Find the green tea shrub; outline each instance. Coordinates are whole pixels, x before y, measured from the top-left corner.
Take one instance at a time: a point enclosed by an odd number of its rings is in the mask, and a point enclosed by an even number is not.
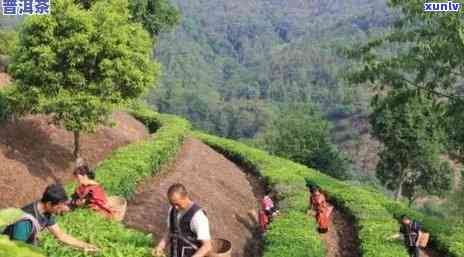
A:
[[[9,240],[7,236],[0,235],[0,256],[11,257],[45,257],[41,251],[26,244],[21,242],[14,242]]]
[[[438,218],[433,216],[428,216],[418,211],[408,208],[407,204],[401,202],[397,202],[379,195],[377,199],[381,203],[399,220],[402,215],[407,215],[417,220],[422,224],[424,229],[431,234],[431,243],[433,247],[441,252],[446,254],[451,257],[460,257],[464,256],[464,220],[455,220]]]
[[[175,116],[159,114],[145,108],[140,108],[130,111],[134,116],[144,122],[151,131],[157,131],[150,138],[142,142],[132,144],[114,151],[109,158],[102,162],[96,169],[97,179],[103,186],[109,195],[117,195],[128,197],[133,196],[137,184],[145,178],[155,174],[160,171],[162,165],[173,159],[183,143],[183,139],[190,132],[190,124],[185,120]],[[109,257],[150,257],[153,240],[151,236],[137,231],[125,228],[121,223],[107,220],[92,211],[80,209],[58,218],[59,225],[67,232],[80,239],[86,240],[98,246],[101,250],[96,256]],[[45,234],[40,245],[41,249],[50,257],[74,257],[95,256],[60,244],[51,235]],[[73,186],[68,184],[67,190],[72,192]]]
[[[83,257],[88,256],[117,257],[121,256],[128,257],[151,257],[151,249],[153,241],[151,236],[137,231],[125,228],[123,224],[106,219],[91,210],[83,209],[68,214],[59,218],[59,224],[65,231],[80,239],[85,240],[100,247],[101,252],[95,255],[85,253],[79,250],[64,246],[47,233],[41,240],[40,246],[49,257]]]
[[[321,186],[335,204],[344,211],[354,217],[360,243],[360,253],[366,257],[406,257],[408,254],[400,241],[387,240],[388,237],[398,232],[398,223],[383,205],[377,201],[376,196],[364,189],[341,182],[322,173],[291,161],[268,155],[266,152],[251,148],[243,144],[233,141],[200,133],[194,135],[232,160],[248,167],[252,167],[259,172],[272,185],[288,185],[286,195],[289,206],[283,210],[283,215],[277,219],[272,225],[265,241],[265,257],[298,256],[325,256],[321,242],[315,228],[314,219],[305,220],[305,214],[308,204],[308,195],[305,186],[305,177]]]
[[[0,234],[0,256],[11,257],[44,257],[41,251],[28,245],[23,243],[10,241],[8,237]],[[0,233],[8,225],[12,223],[21,218],[22,214],[23,214],[21,210],[13,208],[4,209],[0,210]]]
[[[325,247],[316,231],[316,225],[314,219],[306,215],[308,204],[308,197],[306,193],[303,177],[294,170],[295,165],[286,165],[295,163],[276,157],[271,157],[260,150],[248,147],[243,144],[234,141],[223,139],[205,134],[195,133],[195,135],[206,143],[232,160],[248,168],[260,173],[266,180],[271,187],[278,188],[285,188],[282,193],[286,203],[284,208],[281,208],[281,215],[271,224],[268,232],[265,237],[265,242],[264,257],[302,257],[306,256],[317,257],[322,257],[326,255],[326,251]]]
[[[150,139],[140,143],[133,144],[117,150],[106,160],[96,170],[98,180],[109,194],[118,195],[129,197],[133,194],[138,183],[148,176],[153,175],[160,170],[161,165],[174,158],[181,146],[184,138],[190,130],[190,124],[184,119],[174,116],[154,113],[150,113],[144,110],[144,112],[134,113],[135,117],[141,119],[148,127],[155,128],[159,127],[156,132]]]
[[[0,91],[0,122],[4,121],[10,117],[12,113],[12,112],[8,98],[8,93],[10,89],[8,87],[6,88],[1,88]]]

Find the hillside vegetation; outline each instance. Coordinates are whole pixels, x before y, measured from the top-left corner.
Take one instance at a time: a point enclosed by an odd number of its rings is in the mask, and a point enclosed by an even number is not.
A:
[[[462,15],[437,15],[423,12],[423,1],[361,1],[357,0],[341,1],[231,1],[217,0],[192,2],[184,0],[175,1],[183,17],[179,28],[173,32],[161,34],[156,56],[163,65],[165,72],[160,84],[147,99],[162,112],[174,113],[188,119],[195,127],[213,134],[243,141],[251,145],[344,179],[351,179],[374,184],[409,200],[412,206],[416,199],[437,195],[442,198],[460,197],[451,195],[452,171],[448,164],[440,160],[440,156],[451,156],[462,161],[462,87],[463,83],[462,68]],[[305,123],[313,122],[330,133],[322,133]],[[309,104],[314,107],[305,109],[297,107]],[[353,79],[352,71],[361,71]],[[347,49],[354,49],[356,54],[348,53]],[[282,143],[286,138],[289,143],[281,147]],[[313,115],[315,108],[320,115]]]
[[[370,1],[364,0],[337,0],[297,1],[247,0],[229,1],[222,0],[200,1],[176,0],[182,16],[181,26],[173,32],[160,35],[160,40],[157,50],[157,57],[164,67],[164,76],[160,85],[148,99],[162,112],[174,113],[189,119],[194,126],[215,134],[231,138],[252,138],[266,127],[278,109],[291,103],[315,103],[324,113],[337,112],[346,112],[365,110],[368,100],[365,92],[350,87],[342,78],[341,73],[351,64],[337,52],[337,48],[348,46],[367,39],[369,35],[379,33],[390,23],[391,18],[385,2],[381,0]]]
[[[195,133],[202,140],[238,163],[256,169],[268,180],[271,185],[277,186],[289,183],[290,187],[284,187],[282,192],[287,198],[291,210],[298,210],[296,216],[285,215],[273,224],[270,233],[266,236],[267,247],[264,256],[284,256],[280,250],[286,245],[297,245],[294,236],[284,235],[281,231],[290,228],[287,219],[303,221],[307,205],[304,178],[308,178],[320,186],[337,206],[354,217],[360,242],[361,256],[372,257],[408,257],[406,250],[400,242],[388,240],[388,236],[398,232],[398,219],[402,214],[407,214],[424,222],[424,229],[432,234],[432,244],[438,249],[450,256],[457,257],[464,255],[464,240],[463,235],[464,223],[460,221],[446,221],[435,218],[431,218],[410,209],[403,204],[394,201],[386,197],[381,193],[369,187],[358,186],[339,181],[317,171],[281,158],[271,156],[261,151],[233,141],[204,134]],[[298,246],[289,248],[288,256],[324,256],[324,254],[315,252],[308,255],[306,248]]]
[[[462,256],[463,252],[462,224],[456,223],[455,225],[432,219],[428,219],[402,205],[387,199],[382,194],[371,189],[352,185],[338,181],[317,171],[284,159],[271,156],[260,150],[251,148],[243,144],[195,132],[195,135],[237,163],[253,169],[266,179],[267,183],[280,193],[283,214],[273,223],[265,239],[264,257],[299,256],[325,256],[324,246],[316,233],[314,220],[306,218],[307,200],[304,178],[308,178],[319,184],[328,193],[331,200],[340,208],[355,218],[362,256],[377,257],[398,257],[407,256],[406,251],[401,242],[385,240],[385,235],[396,233],[398,225],[395,217],[401,213],[409,213],[426,221],[425,228],[434,234],[433,243],[438,248],[454,257]],[[99,180],[109,193],[128,197],[133,194],[136,184],[148,176],[156,174],[161,165],[174,157],[190,127],[187,121],[173,116],[156,114],[141,107],[131,112],[155,133],[153,137],[144,142],[134,144],[118,150],[98,167]],[[67,215],[58,220],[65,230],[102,248],[102,256],[112,257],[117,256],[149,256],[152,240],[150,236],[133,230],[127,230],[119,223],[107,221],[91,211],[81,210]],[[49,236],[42,238],[41,248],[47,256],[91,256],[61,245]],[[71,184],[69,190],[73,189]]]
[[[340,50],[366,41],[373,36],[384,33],[395,18],[394,11],[388,8],[385,0],[365,1],[361,0],[303,1],[294,0],[282,1],[257,0],[232,2],[223,0],[197,1],[175,0],[175,4],[180,10],[182,17],[181,24],[175,31],[161,34],[155,54],[165,69],[160,84],[146,99],[160,111],[175,114],[188,119],[194,127],[213,134],[243,141],[274,154],[314,167],[339,178],[377,182],[373,177],[376,161],[376,142],[368,139],[357,123],[363,123],[361,127],[368,127],[366,120],[355,118],[369,114],[369,101],[373,93],[361,87],[352,86],[344,77],[349,68],[357,64],[354,60],[347,59]],[[311,129],[305,130],[298,126],[291,132],[298,134],[294,139],[305,138],[306,140],[294,145],[294,149],[303,149],[299,152],[285,152],[289,147],[280,148],[265,138],[269,136],[291,134],[287,130],[296,119],[315,122],[325,129],[324,133],[314,133]],[[341,130],[331,129],[342,118],[347,125]],[[360,155],[356,150],[365,147],[370,150],[371,155]],[[300,110],[295,114],[283,120],[292,110]],[[275,126],[280,123],[289,126]],[[322,142],[321,147],[316,142]]]
[[[265,236],[264,257],[325,257],[326,247],[317,232],[314,219],[307,215],[308,197],[305,179],[320,185],[337,209],[353,219],[360,255],[364,257],[406,257],[408,253],[402,242],[387,239],[398,231],[398,219],[403,213],[421,221],[425,230],[431,233],[431,247],[450,257],[464,257],[463,189],[458,187],[451,193],[452,171],[444,156],[463,160],[463,122],[464,23],[462,15],[436,15],[423,12],[421,0],[400,1],[388,0],[389,10],[384,0],[317,0],[313,1],[245,0],[175,0],[174,4],[182,14],[181,25],[176,31],[169,32],[179,21],[179,13],[167,1],[131,0],[55,0],[52,15],[27,17],[17,32],[1,31],[3,43],[0,47],[1,63],[14,77],[13,85],[0,89],[0,122],[31,114],[51,115],[54,123],[62,126],[73,134],[74,158],[80,157],[80,132],[94,132],[98,125],[107,124],[109,114],[117,108],[124,108],[144,124],[153,135],[147,139],[116,150],[96,168],[98,180],[110,194],[129,198],[134,195],[137,185],[149,176],[158,175],[162,166],[173,160],[187,136],[193,135],[236,163],[264,178],[267,184],[279,193],[281,215],[274,220]],[[153,240],[152,236],[105,219],[88,210],[77,210],[59,219],[59,223],[66,231],[99,247],[103,257],[150,257]],[[351,181],[360,177],[356,167],[331,139],[340,137],[351,141],[368,132],[380,142],[372,160],[378,162],[374,178],[364,178],[378,188]],[[91,255],[60,244],[49,235],[43,235],[39,250],[0,236],[0,251],[10,256],[86,257]],[[449,208],[440,210],[443,218],[430,216],[411,208],[418,197],[430,195],[449,198]],[[336,131],[350,126],[331,127],[331,122],[354,118],[370,125],[362,124],[359,131]],[[10,222],[15,213],[0,212],[0,226]],[[0,17],[0,28],[14,29],[14,21]],[[141,96],[146,100],[164,114],[156,112],[139,102]],[[395,201],[381,191],[387,189],[396,192]],[[164,75],[161,79],[159,61],[164,66]],[[71,193],[75,185],[68,184],[66,189]],[[2,55],[12,55],[11,62],[5,59]]]

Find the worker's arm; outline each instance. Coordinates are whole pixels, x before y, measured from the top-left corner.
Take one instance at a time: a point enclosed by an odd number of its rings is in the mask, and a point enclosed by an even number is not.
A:
[[[70,246],[71,246],[84,250],[84,251],[93,252],[99,251],[99,249],[95,246],[85,242],[77,239],[63,232],[57,224],[56,224],[49,227],[48,228],[49,231],[53,234],[56,239]]]
[[[389,237],[388,238],[388,239],[393,240],[400,239],[401,238],[401,234],[399,233],[393,235]]]
[[[192,229],[197,235],[198,240],[201,241],[202,245],[195,253],[192,257],[203,257],[205,256],[211,251],[212,247],[210,230],[209,221],[207,217],[203,211],[198,211],[195,215],[192,220]]]
[[[153,250],[152,255],[155,256],[162,256],[165,248],[166,248],[169,242],[169,233],[165,233],[165,234],[158,244],[156,248]]]
[[[204,257],[211,251],[212,247],[211,240],[204,240],[203,239],[201,249],[200,247],[192,257]]]

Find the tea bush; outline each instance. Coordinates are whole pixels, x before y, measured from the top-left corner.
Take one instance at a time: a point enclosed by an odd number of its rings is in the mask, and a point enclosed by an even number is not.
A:
[[[7,236],[0,235],[0,256],[11,257],[45,257],[40,250],[34,248],[24,243],[18,242],[13,242],[9,240]]]
[[[98,246],[102,251],[95,255],[85,253],[79,250],[64,246],[47,233],[41,240],[40,247],[50,257],[79,257],[92,256],[115,257],[123,256],[126,257],[151,257],[151,248],[153,242],[151,236],[137,231],[125,228],[124,225],[118,222],[108,220],[95,213],[94,211],[83,209],[68,214],[58,219],[61,227],[68,233],[78,238],[92,243]]]
[[[23,243],[10,241],[7,236],[0,235],[0,256],[15,257],[45,257],[39,250],[28,245]],[[22,211],[18,209],[9,208],[11,209],[6,209],[0,210],[0,231],[2,231],[7,225],[12,223],[22,217]]]
[[[174,116],[159,114],[145,108],[130,111],[134,116],[144,122],[151,131],[156,130],[150,139],[121,148],[112,153],[110,157],[101,163],[96,169],[97,179],[103,186],[109,195],[118,195],[128,197],[133,195],[138,182],[160,171],[161,165],[174,158],[182,143],[184,138],[190,130],[190,124],[185,120]],[[152,240],[151,236],[137,231],[125,228],[121,223],[107,220],[88,210],[78,210],[58,218],[59,225],[68,233],[98,246],[102,251],[96,256],[109,257],[146,257],[151,256]],[[41,240],[40,248],[50,257],[74,257],[95,256],[62,245],[46,233]],[[67,188],[72,190],[72,185]]]
[[[283,199],[280,203],[282,213],[271,225],[265,237],[264,257],[322,257],[326,255],[326,250],[317,232],[314,219],[306,215],[308,204],[308,196],[304,179],[308,178],[322,187],[332,202],[346,213],[353,217],[360,243],[360,253],[366,257],[408,257],[405,249],[400,241],[387,240],[388,236],[395,234],[398,230],[397,218],[402,214],[407,214],[423,222],[426,230],[432,232],[432,245],[453,257],[464,257],[464,223],[447,224],[443,221],[428,217],[410,209],[404,204],[395,202],[372,188],[355,186],[339,181],[317,171],[282,158],[271,156],[264,152],[234,141],[220,138],[196,132],[194,135],[232,160],[258,173],[265,178],[268,184],[279,192]],[[159,172],[162,165],[173,159],[191,128],[189,122],[175,116],[159,114],[140,105],[130,109],[131,114],[145,124],[154,135],[146,141],[133,144],[115,151],[109,158],[101,163],[97,169],[97,179],[105,188],[108,194],[128,197],[132,196],[138,183],[146,177]],[[79,210],[58,218],[60,226],[70,234],[99,246],[103,250],[95,256],[111,257],[149,257],[152,245],[152,239],[150,235],[126,228],[120,223],[107,220],[88,210]],[[60,244],[49,235],[45,234],[41,239],[40,249],[49,257],[78,257],[93,256]],[[39,251],[24,244],[11,242],[5,237],[0,237],[0,256],[15,257],[44,257]],[[4,220],[4,216],[0,211],[0,220]],[[69,184],[68,189],[72,192],[73,186]]]
[[[371,195],[369,191],[343,183],[314,170],[287,160],[271,156],[263,151],[257,150],[240,143],[200,133],[194,135],[206,143],[234,161],[255,169],[272,185],[287,185],[286,195],[289,207],[283,210],[284,215],[276,220],[272,225],[269,233],[266,237],[265,252],[264,257],[299,256],[325,256],[320,240],[315,229],[315,225],[312,217],[308,223],[305,216],[308,203],[308,196],[304,181],[305,177],[310,179],[322,187],[328,194],[333,202],[347,213],[354,217],[358,234],[362,256],[371,257],[408,257],[407,253],[401,242],[388,240],[386,238],[398,232],[398,224],[394,218],[382,204],[378,203],[375,196]]]
[[[196,133],[194,135],[206,143],[232,160],[250,169],[253,169],[258,172],[265,178],[269,186],[279,189],[279,193],[283,195],[285,199],[283,204],[280,204],[281,208],[281,215],[272,223],[268,232],[265,237],[265,242],[264,257],[321,257],[326,255],[326,250],[316,231],[316,225],[314,219],[306,215],[308,204],[303,176],[294,170],[296,164],[276,157],[271,157],[262,151],[248,147],[240,143],[204,134]]]
[[[156,113],[152,111],[145,110],[132,114],[137,118],[142,120],[150,128],[158,128],[152,138],[143,142],[130,145],[115,151],[110,158],[106,160],[98,167],[96,171],[98,179],[108,193],[114,195],[120,195],[126,197],[130,197],[134,192],[137,184],[146,177],[150,176],[159,171],[162,165],[174,157],[181,146],[184,138],[190,130],[190,124],[185,120],[175,116]]]
[[[1,122],[7,119],[11,114],[11,110],[10,105],[8,100],[7,95],[10,89],[11,88],[8,87],[4,88],[0,88],[0,122]]]
[[[450,257],[460,257],[464,256],[464,220],[445,220],[440,218],[429,216],[417,211],[411,209],[404,203],[391,200],[380,195],[377,199],[381,203],[399,220],[402,214],[407,215],[419,221],[423,225],[424,229],[431,234],[431,243],[435,249],[436,249]]]

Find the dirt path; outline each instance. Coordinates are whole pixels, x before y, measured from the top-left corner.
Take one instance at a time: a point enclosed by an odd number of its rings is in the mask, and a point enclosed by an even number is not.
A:
[[[236,165],[228,160],[223,156],[196,139],[189,138],[185,142],[174,164],[164,170],[163,175],[156,176],[146,180],[139,188],[135,198],[129,201],[125,223],[131,227],[154,234],[155,239],[159,239],[166,229],[166,218],[168,210],[168,206],[165,195],[169,186],[176,182],[183,183],[188,189],[193,200],[205,209],[210,220],[213,238],[225,238],[231,241],[233,246],[233,257],[254,257],[261,256],[262,243],[255,214],[258,206],[257,197],[263,196],[263,188],[258,187],[261,183],[245,173]]]
[[[336,208],[334,208],[331,217],[331,222],[329,231],[326,234],[322,235],[322,239],[325,241],[327,248],[327,253],[326,257],[360,257],[358,249],[359,243],[357,242],[357,238],[353,224],[352,220],[341,212]]]

